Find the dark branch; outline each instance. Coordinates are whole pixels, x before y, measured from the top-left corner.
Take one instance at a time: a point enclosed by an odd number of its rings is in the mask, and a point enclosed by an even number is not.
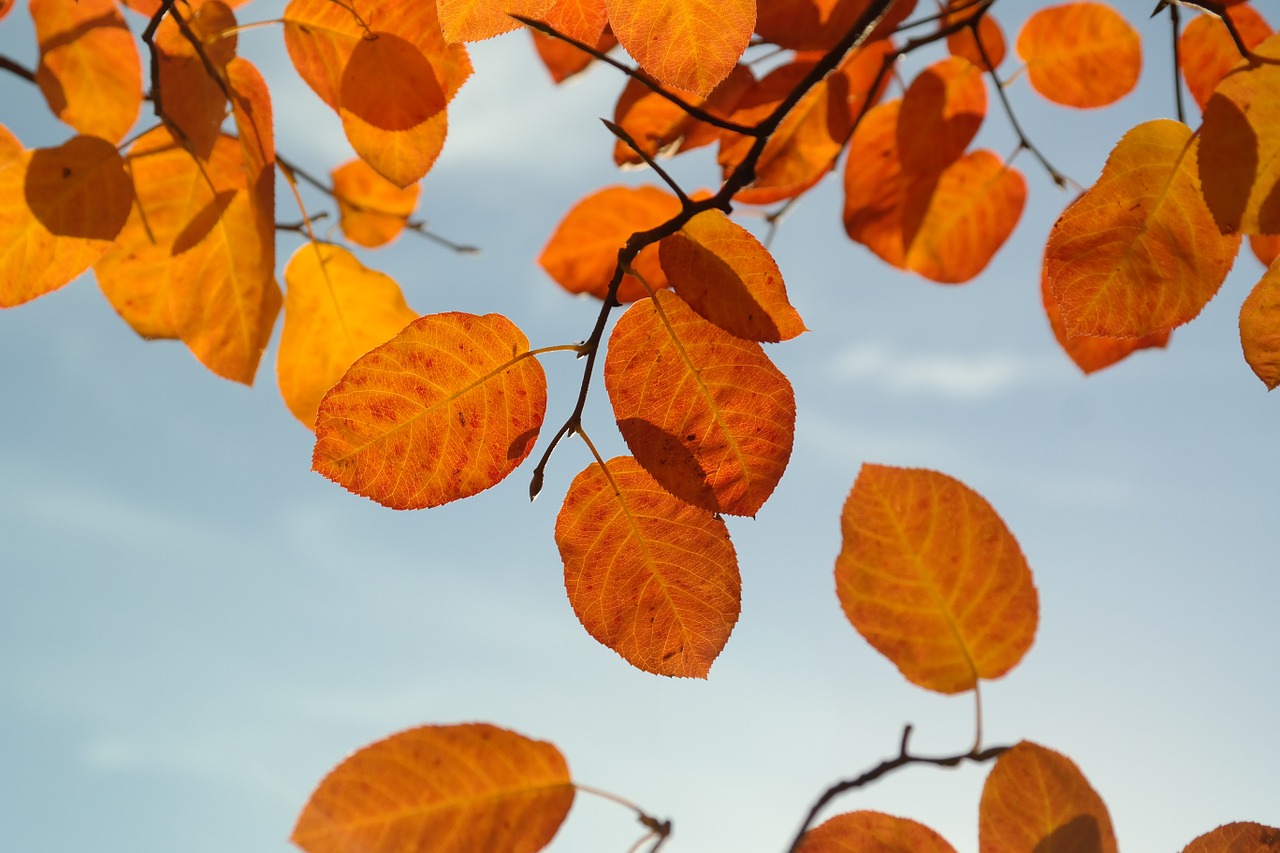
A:
[[[0,68],[18,76],[32,83],[36,82],[35,73],[6,56],[0,55]]]
[[[1170,15],[1172,39],[1172,68],[1177,120],[1185,124],[1186,120],[1180,72],[1180,40],[1179,36],[1180,22],[1180,14],[1177,6],[1170,6]]]
[[[606,119],[600,119],[610,131],[642,158],[644,162],[662,178],[678,197],[683,205],[687,205],[691,203],[689,199],[677,182],[663,169],[659,165],[647,152],[643,151],[639,145],[626,130],[617,124]]]

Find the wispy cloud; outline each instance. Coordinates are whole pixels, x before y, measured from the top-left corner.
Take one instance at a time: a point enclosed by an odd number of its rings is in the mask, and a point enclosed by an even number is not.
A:
[[[840,381],[874,383],[893,393],[904,394],[933,395],[971,399],[994,396],[1031,381],[1036,371],[1033,363],[1008,353],[977,354],[919,353],[896,352],[879,343],[863,343],[848,348],[837,357],[832,368],[835,378]]]

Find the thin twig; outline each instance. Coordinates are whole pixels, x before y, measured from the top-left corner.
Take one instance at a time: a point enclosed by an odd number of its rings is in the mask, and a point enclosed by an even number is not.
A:
[[[691,204],[690,200],[678,183],[646,152],[645,152],[628,132],[616,123],[602,118],[601,120],[609,130],[635,152],[650,168],[654,170],[673,191],[680,200],[682,205]]]
[[[18,76],[32,83],[36,83],[36,77],[35,73],[13,60],[0,54],[0,68]]]
[[[1172,39],[1172,68],[1177,120],[1182,123],[1186,123],[1180,71],[1180,40],[1179,36],[1180,22],[1180,14],[1177,6],[1173,4],[1170,8],[1170,15]]]

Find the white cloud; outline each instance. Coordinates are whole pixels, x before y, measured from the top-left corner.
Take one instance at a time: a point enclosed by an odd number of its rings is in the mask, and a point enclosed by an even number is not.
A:
[[[898,353],[879,343],[865,343],[848,348],[836,358],[832,370],[837,380],[853,382],[873,382],[894,393],[932,395],[971,399],[996,395],[1031,381],[1036,370],[1026,359],[1007,354],[954,354]]]

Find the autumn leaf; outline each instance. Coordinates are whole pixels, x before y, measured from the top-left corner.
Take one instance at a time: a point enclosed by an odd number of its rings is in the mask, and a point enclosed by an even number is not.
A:
[[[10,131],[4,125],[0,124],[0,168],[10,160],[19,156],[23,153],[24,148],[20,140]]]
[[[593,47],[605,54],[617,44],[611,30],[607,30],[607,15],[603,0],[557,0],[541,17],[542,21],[552,27],[555,31]],[[587,68],[594,59],[591,55],[560,39],[549,36],[537,30],[529,29],[536,51],[555,82],[560,83]]]
[[[682,153],[711,143],[720,138],[721,130],[693,118],[683,108],[662,96],[636,78],[629,78],[615,107],[614,122],[625,130],[642,152],[654,158],[664,154]],[[693,99],[694,104],[711,114],[724,118],[729,117],[742,96],[754,86],[756,81],[747,66],[737,65],[706,99]],[[643,157],[620,139],[615,143],[614,160],[618,166],[644,163]]]
[[[1117,853],[1116,841],[1106,806],[1074,763],[1063,755],[1031,742],[1023,741],[1002,754],[988,776],[982,794],[979,817],[979,853],[1076,853],[1083,850],[1092,853]]]
[[[414,509],[436,506],[476,494],[498,483],[523,462],[533,447],[546,410],[546,380],[541,365],[528,354],[528,339],[504,316],[445,313],[424,316],[405,327],[399,334],[358,359],[322,400],[317,418],[313,469],[351,491],[395,509]]]
[[[835,816],[806,832],[795,853],[955,853],[954,848],[943,838],[927,826],[911,820],[872,811],[856,811]]]
[[[1246,361],[1270,391],[1280,385],[1280,263],[1274,262],[1246,299],[1240,311],[1239,322],[1241,341]]]
[[[1038,600],[1031,573],[1015,539],[995,511],[981,496],[957,480],[933,471],[863,464],[841,515],[843,544],[835,566],[837,593],[847,618],[872,646],[891,660],[911,683],[947,694],[975,689],[978,679],[1000,678],[1022,659],[1034,639],[1038,618]]]
[[[307,853],[402,853],[407,850],[429,850],[433,853],[533,853],[550,843],[570,809],[575,793],[564,758],[553,745],[483,723],[424,727],[405,730],[355,752],[321,781],[300,815],[290,839]]]
[[[1200,109],[1204,110],[1214,89],[1232,68],[1241,63],[1242,58],[1237,46],[1223,22],[1213,15],[1201,14],[1192,19],[1184,29],[1179,39],[1179,64],[1188,88]],[[1226,11],[1245,45],[1252,50],[1272,34],[1272,29],[1254,8],[1246,3],[1229,7]]]
[[[36,81],[50,108],[60,119],[86,136],[98,136],[116,144],[127,134],[137,119],[142,99],[141,67],[137,49],[123,17],[112,0],[81,0],[71,3],[61,0],[31,0],[29,6],[40,50]]]
[[[952,56],[935,63],[920,72],[912,82],[902,100],[896,130],[897,155],[904,172],[913,175],[936,175],[961,157],[979,129],[986,114],[987,102],[983,73],[966,59]]]
[[[405,227],[416,206],[421,187],[417,182],[403,189],[388,181],[361,159],[352,159],[331,171],[334,197],[339,209],[341,229],[346,238],[359,245],[374,248],[387,244],[396,238]]]
[[[720,211],[713,209],[696,214],[677,232],[659,242],[659,258],[669,283],[696,312],[735,336],[750,340],[774,342],[791,339],[806,330],[800,316],[788,301],[780,270],[767,249],[751,234]]]
[[[1238,68],[1221,81],[1206,105],[1201,129],[1199,177],[1203,185],[1203,195],[1222,233],[1239,231],[1248,234],[1280,234],[1280,98],[1276,94],[1280,89],[1280,33],[1257,45],[1254,53],[1261,61]]]
[[[1269,267],[1280,254],[1280,234],[1276,235],[1249,235],[1249,241],[1251,250],[1264,267]]]
[[[1181,853],[1274,853],[1280,850],[1280,829],[1250,822],[1237,822],[1221,826],[1194,839]]]
[[[651,77],[670,87],[704,97],[727,76],[744,52],[755,24],[756,0],[605,0],[610,24],[620,44]]]
[[[201,158],[208,157],[220,134],[227,104],[226,66],[235,55],[238,41],[234,32],[224,38],[223,33],[236,25],[234,14],[228,6],[218,0],[205,0],[193,12],[186,6],[178,6],[174,12],[182,15],[189,29],[200,41],[203,58],[182,30],[173,14],[165,15],[155,35],[163,107],[166,119],[177,128]],[[218,79],[211,77],[205,59],[219,75]]]
[[[764,41],[784,48],[802,51],[826,51],[834,46],[867,10],[872,0],[770,0],[757,3],[756,31]],[[915,0],[896,0],[871,36],[873,40],[885,37],[909,16],[916,4]]]
[[[12,307],[64,286],[91,266],[110,247],[127,220],[135,193],[121,157],[110,142],[94,136],[76,136],[59,146],[19,152],[0,166],[0,213],[0,307]]]
[[[446,39],[450,42],[464,42],[484,40],[517,28],[520,24],[512,15],[540,19],[551,7],[556,0],[462,0],[436,0],[440,22]]]
[[[612,186],[594,192],[576,203],[559,224],[539,257],[539,264],[562,287],[572,293],[588,293],[600,299],[605,297],[618,261],[618,253],[632,234],[657,227],[677,215],[681,209],[680,201],[672,194],[654,186],[644,185],[637,187]],[[667,287],[666,277],[660,266],[657,246],[653,245],[642,250],[632,264],[654,290]],[[648,292],[642,283],[631,275],[625,275],[620,284],[616,298],[625,304],[643,298]]]
[[[985,71],[990,70],[983,56],[983,49],[993,68],[1000,66],[1006,54],[1006,45],[1003,32],[991,13],[982,14],[977,27],[978,35],[976,39],[971,26],[948,35],[946,41],[949,52],[954,56],[965,58],[973,65]],[[946,13],[939,23],[940,28],[970,19],[975,9],[968,0],[949,0]]]
[[[1037,10],[1024,24],[1016,43],[1017,52],[1026,64],[1029,82],[1036,91],[1055,103],[1078,108],[1100,107],[1115,102],[1130,92],[1137,82],[1141,68],[1141,40],[1137,31],[1111,6],[1095,2],[1073,2]]]
[[[603,375],[620,431],[639,463],[665,488],[684,501],[713,512],[754,516],[775,488],[788,462],[794,438],[795,402],[791,385],[756,343],[733,336],[697,314],[684,300],[668,291],[659,291],[654,298],[635,302],[619,320],[610,339]]]
[[[1046,248],[1044,269],[1069,337],[1081,335],[1139,338],[1171,329],[1194,318],[1217,291],[1234,261],[1240,238],[1220,235],[1203,197],[1196,169],[1197,142],[1188,126],[1169,120],[1154,120],[1128,131],[1112,152],[1096,184],[1069,206],[1052,228]]]
[[[603,466],[592,464],[573,480],[557,520],[555,536],[565,568],[565,585],[575,613],[590,634],[639,669],[661,675],[703,678],[727,641],[740,613],[741,587],[734,550],[723,522],[711,512],[690,505],[669,494],[633,457],[616,457]]]
[[[419,316],[406,305],[400,288],[390,277],[366,267],[347,250],[337,246],[310,243],[298,248],[283,271],[287,287],[284,306],[285,317],[277,363],[280,390],[291,412],[308,427],[313,429],[322,395],[337,382],[357,358],[390,338]]]
[[[1055,338],[1065,352],[1085,374],[1091,374],[1119,362],[1137,350],[1149,348],[1164,348],[1168,343],[1171,332],[1165,331],[1138,338],[1126,338],[1081,336],[1069,337],[1057,303],[1054,298],[1042,265],[1041,288],[1042,303]]]

